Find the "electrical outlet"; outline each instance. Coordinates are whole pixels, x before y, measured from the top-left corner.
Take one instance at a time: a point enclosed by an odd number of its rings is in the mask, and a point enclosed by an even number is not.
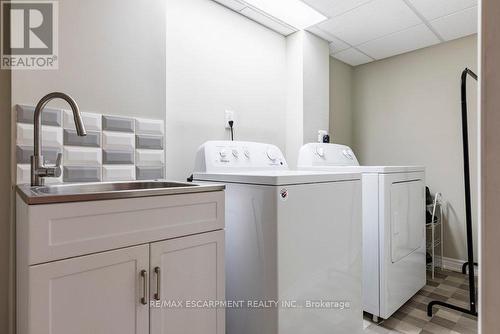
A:
[[[225,128],[230,130],[229,121],[233,121],[234,123],[234,111],[228,110],[226,110],[225,113]]]

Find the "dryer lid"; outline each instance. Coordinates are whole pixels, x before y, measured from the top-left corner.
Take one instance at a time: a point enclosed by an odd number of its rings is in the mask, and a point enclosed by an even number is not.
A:
[[[344,145],[319,143],[310,143],[303,145],[299,152],[298,165],[298,170],[320,170],[332,172],[350,172],[373,173],[400,173],[421,172],[425,171],[425,166],[360,166],[360,165],[354,153],[350,147]]]

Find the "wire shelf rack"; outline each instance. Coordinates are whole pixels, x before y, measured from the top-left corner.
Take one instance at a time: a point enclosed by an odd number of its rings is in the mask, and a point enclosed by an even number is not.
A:
[[[426,251],[431,257],[427,264],[427,270],[431,272],[433,280],[435,276],[435,268],[443,268],[443,250],[444,246],[443,239],[443,202],[441,193],[436,193],[432,204],[427,205],[427,210],[431,218],[430,222],[426,220],[426,235],[427,233]]]

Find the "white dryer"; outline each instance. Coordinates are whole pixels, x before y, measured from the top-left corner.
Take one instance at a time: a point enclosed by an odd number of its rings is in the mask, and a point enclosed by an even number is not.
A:
[[[289,170],[283,154],[275,145],[247,142],[210,141],[201,146],[197,153],[193,177],[196,182],[216,182],[226,184],[226,297],[228,301],[243,301],[243,307],[231,307],[226,309],[226,333],[231,334],[299,334],[362,333],[361,274],[362,259],[361,248],[361,175],[357,173],[303,172]]]
[[[387,319],[426,284],[425,218],[425,168],[420,166],[360,166],[352,150],[345,145],[312,143],[304,145],[299,152],[298,170],[342,172],[362,172],[363,240],[363,310],[377,317]]]

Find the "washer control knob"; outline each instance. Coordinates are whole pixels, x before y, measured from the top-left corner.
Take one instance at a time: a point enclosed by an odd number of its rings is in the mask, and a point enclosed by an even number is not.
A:
[[[227,156],[227,151],[225,149],[221,149],[223,150],[220,150],[219,154],[221,158],[226,158]]]
[[[325,155],[325,151],[323,147],[317,147],[316,150],[317,155],[323,158]]]
[[[239,151],[237,149],[233,149],[232,151],[232,155],[236,158],[240,157],[239,156]]]
[[[248,159],[250,158],[251,154],[249,150],[247,149],[245,149],[244,152],[245,157]]]

